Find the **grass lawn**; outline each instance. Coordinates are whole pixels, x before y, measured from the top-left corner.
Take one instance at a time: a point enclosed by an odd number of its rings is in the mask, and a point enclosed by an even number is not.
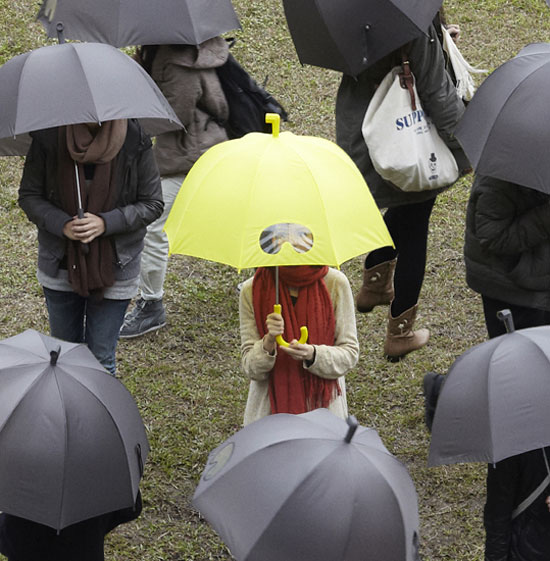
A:
[[[130,561],[228,560],[232,558],[224,545],[192,506],[190,500],[209,451],[240,427],[248,385],[240,371],[237,284],[252,273],[182,256],[172,256],[165,288],[169,326],[154,334],[119,344],[119,368],[123,381],[135,397],[145,421],[152,450],[143,481],[144,512],[139,520],[115,530],[107,539],[106,559]],[[485,466],[478,464],[426,468],[429,437],[423,422],[422,377],[427,370],[445,371],[459,354],[486,337],[479,297],[466,287],[462,251],[465,209],[471,180],[468,176],[438,199],[431,224],[426,278],[420,302],[418,325],[431,328],[431,344],[396,364],[387,363],[382,355],[387,309],[379,309],[357,318],[361,347],[360,362],[347,379],[349,407],[361,424],[376,428],[389,450],[406,464],[417,487],[420,508],[422,557],[428,561],[478,561],[483,559],[482,509],[484,502]],[[233,0],[242,24],[233,53],[260,82],[268,75],[267,87],[290,113],[290,121],[282,126],[282,130],[334,139],[334,100],[340,76],[337,72],[300,65],[287,29],[281,0]],[[36,232],[17,205],[17,191],[24,159],[16,157],[0,159],[0,339],[30,328],[48,332],[45,305],[35,276]],[[550,33],[550,10],[542,0],[454,0],[445,3],[448,20],[461,25],[462,35],[459,47],[473,65],[493,70],[528,43],[546,41]],[[47,42],[42,27],[33,20],[40,3],[20,0],[0,0],[0,62]],[[361,282],[362,258],[357,257],[342,266],[356,292]]]

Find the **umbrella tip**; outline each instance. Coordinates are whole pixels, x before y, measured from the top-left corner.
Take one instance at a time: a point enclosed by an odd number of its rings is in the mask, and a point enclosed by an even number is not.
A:
[[[59,357],[61,349],[61,348],[59,345],[56,350],[54,350],[50,351],[50,364],[51,366],[55,366]]]
[[[354,434],[358,428],[359,424],[355,416],[351,415],[349,415],[347,419],[347,423],[349,427],[348,431],[345,438],[345,442],[350,443]]]
[[[279,136],[280,126],[280,115],[276,113],[266,113],[265,118],[265,122],[272,125],[272,134],[275,138]]]
[[[504,309],[497,312],[497,318],[505,324],[506,332],[511,333],[515,331],[515,328],[512,314],[509,309]]]

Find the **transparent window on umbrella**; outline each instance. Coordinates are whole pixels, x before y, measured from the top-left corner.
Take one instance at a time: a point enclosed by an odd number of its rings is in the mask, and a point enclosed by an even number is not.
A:
[[[306,227],[300,224],[292,223],[279,223],[266,227],[260,235],[259,242],[263,252],[273,255],[278,253],[281,249],[284,243],[289,243],[297,253],[305,253],[312,248],[314,241],[312,232]]]

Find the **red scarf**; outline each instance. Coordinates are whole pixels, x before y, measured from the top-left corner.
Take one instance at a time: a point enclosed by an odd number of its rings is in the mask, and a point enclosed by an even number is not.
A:
[[[327,273],[329,267],[311,266],[294,266],[292,267],[279,267],[279,296],[285,327],[284,339],[289,342],[300,337],[300,326],[307,326],[309,333],[308,343],[319,345],[334,345],[335,320],[331,298],[323,279]],[[272,413],[287,413],[298,414],[329,405],[340,392],[337,380],[324,379],[311,373],[303,367],[302,362],[293,359],[283,351],[279,351],[269,379],[269,393]],[[254,312],[258,330],[262,338],[266,333],[265,318],[272,312],[275,299],[274,268],[258,268],[255,274],[252,287]],[[293,305],[288,286],[299,288],[297,300]]]

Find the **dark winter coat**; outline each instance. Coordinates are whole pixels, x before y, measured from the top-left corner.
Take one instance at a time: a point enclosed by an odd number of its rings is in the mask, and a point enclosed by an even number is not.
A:
[[[467,209],[464,252],[467,284],[475,291],[492,298],[520,306],[550,311],[550,197],[535,190],[486,176],[476,176],[473,184]]]
[[[545,500],[550,493],[550,487],[547,487],[527,509],[512,520],[512,511],[536,489],[546,477],[547,471],[542,451],[538,449],[508,458],[488,467],[487,482],[487,499],[484,512],[484,523],[486,531],[485,561],[548,561],[550,557],[550,515]],[[550,460],[550,448],[546,448],[546,455]]]
[[[15,516],[4,513],[0,514],[0,552],[7,557],[9,561],[104,561],[104,536],[121,524],[134,520],[140,515],[142,508],[141,495],[138,491],[135,507],[128,508],[105,514],[74,524],[65,528],[58,533],[55,529]]]
[[[147,226],[162,214],[163,204],[159,173],[153,154],[151,141],[136,120],[129,120],[126,139],[116,159],[115,183],[118,191],[114,210],[98,214],[105,222],[105,235],[112,238],[116,256],[115,278],[120,280],[133,278],[139,274],[139,256],[142,250]],[[65,255],[67,240],[63,233],[63,226],[72,218],[61,207],[58,173],[58,128],[54,128],[30,133],[33,140],[26,159],[19,192],[19,204],[31,221],[37,225],[39,243],[38,268],[51,277],[56,277],[61,263]]]
[[[152,64],[151,75],[186,129],[165,133],[157,136],[154,151],[161,175],[185,175],[195,162],[208,148],[227,139],[227,134],[221,123],[225,122],[230,112],[215,69],[224,64],[228,56],[228,44],[222,37],[215,37],[198,46],[184,45],[162,45],[158,47]]]
[[[338,91],[336,103],[336,136],[338,145],[346,151],[356,164],[363,175],[379,207],[384,208],[419,202],[434,198],[442,189],[416,193],[405,192],[385,181],[381,177],[374,169],[361,130],[364,115],[377,87],[393,66],[400,64],[401,59],[396,52],[373,64],[356,78],[344,75]],[[464,171],[470,167],[464,154],[453,134],[456,124],[464,110],[464,106],[449,75],[445,69],[445,61],[442,47],[433,24],[429,30],[429,35],[422,35],[407,45],[406,49],[411,69],[415,77],[417,90],[425,113],[431,118],[441,136],[454,155],[460,171]]]

